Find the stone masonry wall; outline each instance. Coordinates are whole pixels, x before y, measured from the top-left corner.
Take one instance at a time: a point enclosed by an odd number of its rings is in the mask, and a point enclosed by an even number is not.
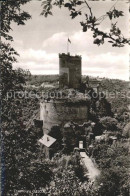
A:
[[[59,84],[60,88],[65,87],[63,86],[67,86],[67,87],[76,89],[80,87],[81,81],[81,56],[71,56],[68,54],[59,54],[59,70],[60,74],[59,72],[60,77],[59,80]]]
[[[76,123],[83,124],[83,123],[88,121],[88,117],[89,107],[87,103],[79,103],[81,104],[73,103],[69,103],[69,104],[61,100],[62,101],[56,101],[44,102],[40,104],[40,120],[43,120],[43,127],[44,133],[48,133],[54,125],[59,125],[64,126],[65,123],[69,121],[72,121]]]

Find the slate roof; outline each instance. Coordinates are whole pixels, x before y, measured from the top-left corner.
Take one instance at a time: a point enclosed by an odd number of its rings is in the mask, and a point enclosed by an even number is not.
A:
[[[49,148],[56,140],[56,139],[46,134],[44,134],[44,135],[39,141],[39,142]]]

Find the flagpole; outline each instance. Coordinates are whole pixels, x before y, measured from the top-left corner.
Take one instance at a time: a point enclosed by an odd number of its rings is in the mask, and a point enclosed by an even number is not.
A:
[[[71,43],[70,39],[68,37],[67,44],[67,55],[69,52],[69,43]]]
[[[67,53],[68,55],[69,47],[69,43],[67,39]]]

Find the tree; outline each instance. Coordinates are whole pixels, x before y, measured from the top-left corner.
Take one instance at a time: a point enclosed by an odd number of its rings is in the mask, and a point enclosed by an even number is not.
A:
[[[13,41],[13,37],[9,35],[10,30],[12,30],[11,27],[11,23],[14,22],[18,25],[25,25],[25,21],[26,21],[31,18],[30,14],[29,14],[26,12],[22,10],[22,5],[23,5],[30,1],[31,0],[17,1],[9,0],[11,1],[2,1],[1,4],[1,34],[2,38],[4,38],[9,41]]]
[[[62,142],[63,138],[62,132],[60,126],[56,125],[52,127],[49,133],[50,136],[55,138],[57,141],[57,145],[55,147],[55,151],[57,152],[61,150],[62,150],[63,146],[62,145],[63,140]]]
[[[53,0],[55,1],[50,0],[46,0],[42,2],[43,9],[41,13],[42,16],[43,14],[46,18],[48,15],[52,15],[52,9],[55,5],[56,6],[60,8],[64,7],[68,9],[70,13],[71,18],[73,19],[77,17],[77,16],[84,15],[85,17],[85,21],[81,21],[80,23],[82,27],[83,32],[87,32],[88,28],[89,29],[93,32],[94,44],[97,44],[98,46],[102,44],[104,44],[105,39],[108,39],[108,42],[112,44],[113,47],[122,47],[127,44],[130,44],[130,40],[126,38],[123,36],[121,31],[117,26],[117,22],[114,22],[114,19],[118,19],[120,17],[124,16],[124,15],[123,11],[118,10],[115,8],[117,1],[106,14],[101,16],[98,18],[94,15],[93,11],[89,4],[87,0],[71,0],[66,1],[62,0]],[[111,22],[111,26],[109,34],[99,29],[101,22],[105,20],[107,18],[109,18]],[[84,14],[84,12],[83,9],[85,8],[87,9]]]
[[[0,31],[2,39],[1,48],[2,53],[1,54],[1,69],[2,87],[2,97],[5,98],[6,94],[9,90],[14,90],[14,89],[16,82],[20,84],[23,82],[17,80],[21,79],[16,75],[16,74],[12,67],[13,63],[17,62],[16,56],[18,55],[14,48],[11,47],[10,41],[13,41],[13,37],[9,35],[9,33],[12,29],[11,28],[11,23],[14,22],[18,25],[24,25],[26,20],[30,19],[31,17],[29,14],[21,9],[21,6],[25,4],[31,0],[20,1],[16,1],[10,0],[12,1],[2,1],[1,4],[1,29]]]
[[[24,189],[25,191],[29,189],[37,189],[40,187],[46,185],[50,181],[52,172],[49,169],[49,165],[44,163],[40,163],[38,159],[39,150],[35,133],[33,129],[28,131],[25,128],[23,124],[24,114],[24,104],[27,104],[26,100],[22,98],[20,99],[17,93],[24,89],[23,85],[26,81],[25,76],[28,74],[21,69],[13,70],[13,63],[17,61],[16,56],[17,58],[18,53],[11,46],[10,41],[13,41],[13,37],[10,36],[9,33],[11,29],[11,23],[14,22],[18,25],[24,25],[26,20],[30,19],[31,17],[28,13],[22,10],[22,6],[31,0],[23,0],[15,1],[12,0],[8,1],[1,1],[1,32],[2,40],[1,47],[2,51],[1,56],[1,67],[2,89],[2,113],[1,117],[2,125],[2,136],[1,134],[2,142],[2,183],[1,194],[2,196],[11,195],[15,195],[15,190],[16,192],[19,190]],[[39,175],[41,180],[39,182]]]
[[[53,174],[51,170],[49,168],[49,163],[45,161],[44,164],[39,162],[39,161],[35,160],[32,162],[27,162],[25,167],[22,167],[25,165],[22,161],[21,164],[20,170],[21,168],[20,174],[18,178],[19,178],[19,187],[17,187],[17,190],[39,190],[49,184],[52,178]]]
[[[68,125],[66,128],[66,124],[63,131],[63,134],[64,146],[65,144],[64,149],[64,153],[70,154],[70,151],[71,153],[76,145],[77,141],[76,142],[76,137],[73,125],[72,123],[68,123],[67,125]]]
[[[80,195],[79,185],[79,181],[77,177],[76,177],[72,168],[68,167],[67,169],[63,169],[61,172],[60,170],[55,173],[53,183],[54,181],[54,185],[53,186],[49,186],[49,187],[46,191],[47,194],[50,195],[54,194],[55,195],[62,195],[64,196],[69,195],[71,196],[75,194],[76,192],[76,195]]]
[[[53,172],[54,174],[52,182],[50,183],[48,187],[46,187],[45,192],[48,195],[61,195],[65,196],[69,195],[71,196],[75,195],[80,196],[85,196],[84,183],[83,185],[84,180],[86,180],[86,184],[88,184],[88,179],[84,177],[85,172],[84,171],[83,167],[79,164],[80,160],[79,156],[75,155],[71,156],[62,156],[61,160],[60,158],[53,160],[53,162],[52,166],[54,167]]]
[[[49,133],[50,136],[55,138],[59,141],[57,142],[61,142],[63,137],[62,134],[60,127],[61,126],[56,125],[52,127]]]
[[[113,131],[119,130],[118,129],[117,124],[118,126],[118,121],[114,118],[108,117],[104,117],[100,119],[100,122],[104,128],[104,130]]]
[[[97,108],[97,113],[100,117],[109,116],[113,116],[113,114],[111,110],[111,103],[107,101],[107,100],[104,96],[104,98],[99,99],[99,102],[98,100],[96,104]]]
[[[129,194],[129,188],[128,188],[129,186],[127,182],[129,181],[129,177],[127,173],[126,174],[126,170],[125,168],[121,168],[119,169],[116,165],[115,167],[108,169],[107,169],[103,171],[99,180],[99,184],[101,184],[100,188],[99,189],[100,196],[119,196],[123,195],[128,196]]]
[[[110,196],[108,195],[115,196],[121,196],[123,195],[128,196],[129,194],[129,183],[128,185],[129,179],[129,175],[128,173],[130,161],[129,158],[129,148],[128,150],[129,143],[127,142],[116,142],[118,143],[112,145],[104,144],[96,145],[95,149],[95,151],[97,147],[99,149],[93,154],[95,159],[98,164],[99,168],[100,168],[101,172],[100,176],[97,178],[98,194],[98,195],[103,196]]]

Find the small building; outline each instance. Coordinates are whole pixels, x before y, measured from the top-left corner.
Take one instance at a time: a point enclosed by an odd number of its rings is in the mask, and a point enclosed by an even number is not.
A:
[[[44,134],[44,135],[39,141],[40,145],[41,143],[42,152],[45,156],[45,158],[51,159],[54,155],[55,152],[56,154],[56,146],[57,144],[56,139],[46,134]]]

